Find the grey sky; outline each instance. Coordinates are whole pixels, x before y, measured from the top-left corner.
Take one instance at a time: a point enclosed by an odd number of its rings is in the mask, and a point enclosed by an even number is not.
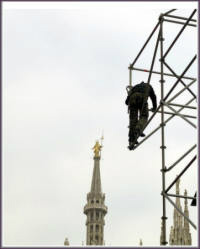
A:
[[[133,152],[127,151],[128,139],[128,114],[124,103],[128,81],[128,66],[134,59],[157,22],[159,14],[173,8],[182,8],[176,12],[187,17],[197,6],[197,2],[120,3],[23,3],[3,2],[3,176],[3,245],[46,245],[63,246],[64,237],[68,237],[71,245],[80,245],[85,240],[86,229],[85,225],[86,217],[83,213],[83,208],[86,203],[86,195],[90,190],[93,165],[93,155],[92,148],[96,139],[100,138],[104,130],[104,136],[101,166],[102,191],[106,194],[105,203],[108,207],[108,213],[105,218],[105,245],[137,246],[141,237],[145,246],[159,245],[162,210],[161,195],[161,169],[160,131]],[[167,135],[166,165],[170,165],[196,142],[196,130],[185,122],[176,118],[168,124]],[[167,59],[180,75],[197,51],[197,35],[194,28],[188,28]],[[180,186],[182,194],[187,189],[189,195],[193,195],[197,187],[197,173],[193,167],[182,177]],[[156,35],[136,65],[143,68],[149,69],[155,44]],[[182,26],[166,23],[166,31],[165,50]],[[188,158],[167,176],[167,185],[188,162]],[[173,207],[167,202],[167,229],[169,237],[169,229],[172,224]],[[134,84],[143,80],[147,81],[148,74],[136,72],[132,74]],[[159,100],[160,92],[159,77],[153,75],[152,83]],[[158,114],[147,129],[146,134],[160,124],[160,118]],[[191,219],[197,224],[197,209],[189,207]],[[196,76],[196,63],[188,72],[188,76]],[[191,227],[193,245],[197,244],[196,231]],[[186,93],[179,99],[185,103],[190,98],[190,94]],[[172,78],[168,78],[167,90],[176,81]],[[159,62],[155,66],[159,71]]]

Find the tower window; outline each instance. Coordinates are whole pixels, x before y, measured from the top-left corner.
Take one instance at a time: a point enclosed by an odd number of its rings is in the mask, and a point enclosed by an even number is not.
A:
[[[91,200],[92,205],[94,202],[94,200]]]
[[[90,227],[90,231],[92,232],[93,228],[92,224]]]
[[[96,203],[99,203],[99,200],[96,200]]]
[[[96,225],[96,232],[99,232],[99,225]]]
[[[96,212],[96,218],[98,221],[99,217],[99,212]]]

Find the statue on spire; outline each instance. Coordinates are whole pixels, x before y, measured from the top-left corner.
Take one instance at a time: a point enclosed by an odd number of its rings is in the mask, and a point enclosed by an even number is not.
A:
[[[102,146],[103,145],[100,145],[98,140],[97,140],[93,148],[92,148],[94,151],[95,157],[100,157],[100,153]]]

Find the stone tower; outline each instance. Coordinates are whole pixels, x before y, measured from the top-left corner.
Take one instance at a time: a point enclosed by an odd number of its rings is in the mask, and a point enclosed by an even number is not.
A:
[[[105,226],[104,217],[107,212],[107,208],[104,203],[105,198],[105,194],[102,193],[101,185],[100,168],[100,164],[101,152],[102,144],[101,146],[97,140],[96,143],[94,147],[93,146],[94,154],[94,165],[93,174],[90,192],[87,195],[87,203],[84,208],[84,212],[87,216],[86,225],[87,229],[86,240],[86,245],[104,245],[104,224]]]
[[[69,246],[69,243],[68,238],[65,238],[64,244],[65,246]]]
[[[189,223],[184,217],[184,245],[192,245],[191,232],[190,234]],[[188,204],[187,199],[185,199],[184,204],[184,211],[185,217],[186,215],[189,219],[189,215]],[[184,196],[187,197],[187,192],[185,189]]]
[[[191,239],[191,235],[189,227],[189,223],[174,207],[173,226],[171,226],[169,242],[170,245],[191,245],[192,243]],[[189,219],[189,214],[187,200],[186,198],[184,201],[184,213]],[[180,191],[179,187],[180,181],[179,179],[176,183],[176,195],[180,195]],[[179,197],[176,197],[176,204],[178,208],[182,211],[182,209]],[[187,192],[185,189],[184,196],[187,197]]]

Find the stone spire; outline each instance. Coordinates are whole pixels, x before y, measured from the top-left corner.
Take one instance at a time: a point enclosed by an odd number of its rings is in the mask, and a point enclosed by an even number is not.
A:
[[[174,227],[177,231],[175,232],[179,232],[178,231],[180,232],[180,228],[182,228],[183,224],[183,221],[182,216],[175,208],[174,211]],[[176,195],[180,195],[180,178],[179,178],[176,183]],[[180,202],[180,198],[176,197],[176,206],[182,211],[181,203]]]
[[[64,244],[65,246],[69,246],[70,245],[68,239],[69,238],[65,238]]]
[[[191,245],[192,243],[191,235],[189,226],[189,222],[184,218],[184,244],[187,245]],[[184,202],[184,212],[185,216],[189,218],[188,202],[186,197],[185,199]],[[184,196],[187,197],[187,192],[185,189]]]
[[[187,220],[174,208],[173,222],[173,226],[171,226],[169,242],[170,245],[191,245],[191,235],[189,232],[189,224]],[[187,200],[185,197],[185,201],[184,214],[188,217],[189,217],[189,213],[187,204]],[[180,190],[179,186],[180,184],[180,179],[178,179],[176,183],[176,195],[180,195]],[[182,209],[180,201],[180,197],[176,197],[176,205],[182,212]],[[184,195],[187,197],[187,191],[185,191]]]
[[[107,212],[107,208],[104,204],[105,196],[106,195],[102,193],[101,183],[100,172],[100,165],[101,151],[102,145],[99,144],[99,140],[98,142],[97,140],[93,148],[94,152],[94,166],[91,186],[91,190],[90,191],[87,195],[87,203],[84,208],[84,212],[87,216],[86,224],[87,230],[86,241],[86,245],[103,245],[104,243],[104,224],[105,226],[104,217]]]

